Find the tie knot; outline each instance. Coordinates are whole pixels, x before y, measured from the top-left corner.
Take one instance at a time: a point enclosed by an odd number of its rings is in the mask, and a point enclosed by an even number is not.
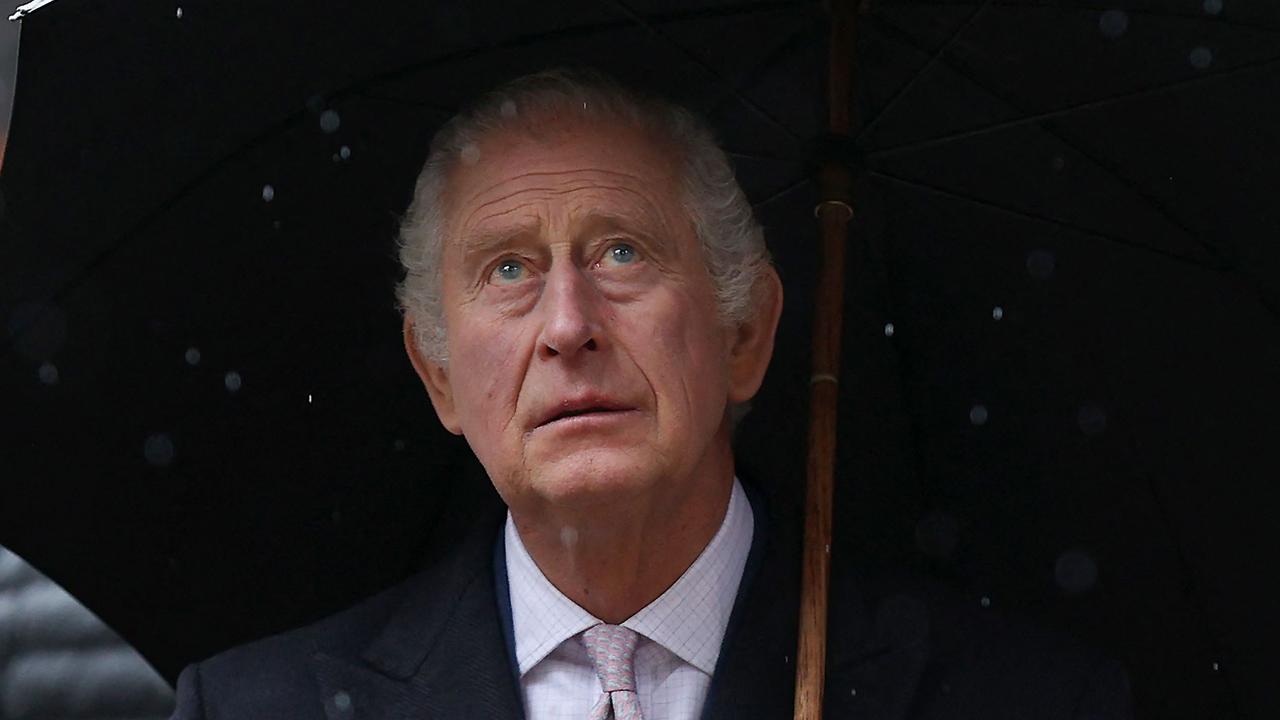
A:
[[[622,626],[599,624],[583,632],[582,639],[602,684],[603,691],[607,693],[622,690],[635,692],[635,682],[632,661],[638,639],[638,633]]]

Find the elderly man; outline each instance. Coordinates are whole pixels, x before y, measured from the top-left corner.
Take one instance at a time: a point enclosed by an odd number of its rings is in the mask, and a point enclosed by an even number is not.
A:
[[[405,347],[444,427],[465,437],[506,506],[506,514],[477,516],[471,536],[418,576],[326,621],[243,647],[186,669],[179,683],[178,718],[613,718],[786,717],[790,711],[795,633],[795,546],[767,540],[779,519],[736,478],[731,443],[733,409],[757,393],[770,360],[783,295],[758,226],[726,160],[703,123],[679,107],[631,92],[592,72],[550,71],[512,81],[453,119],[437,134],[401,231]],[[1003,632],[948,617],[947,633],[932,637],[928,592],[881,591],[871,583],[837,609],[828,706],[831,716],[890,717],[1123,717],[1123,675],[1065,647],[1017,647]]]

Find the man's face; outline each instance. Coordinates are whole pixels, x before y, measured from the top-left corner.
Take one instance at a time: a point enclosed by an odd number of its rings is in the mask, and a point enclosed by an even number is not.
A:
[[[424,375],[440,418],[451,431],[462,433],[510,507],[580,506],[638,498],[649,492],[679,497],[679,484],[699,474],[717,453],[727,455],[726,404],[753,395],[759,380],[741,382],[731,369],[735,330],[722,326],[700,245],[679,200],[677,168],[669,150],[632,126],[599,122],[553,127],[536,139],[523,132],[498,133],[468,152],[450,180],[442,269],[449,363]]]

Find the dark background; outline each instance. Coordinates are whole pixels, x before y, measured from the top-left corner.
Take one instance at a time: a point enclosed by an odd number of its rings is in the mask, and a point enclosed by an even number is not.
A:
[[[315,619],[404,576],[447,541],[487,485],[462,441],[442,432],[400,346],[392,239],[433,130],[476,90],[549,63],[586,62],[692,105],[715,124],[764,223],[788,295],[774,365],[737,442],[742,474],[796,508],[802,483],[812,285],[817,265],[811,169],[824,123],[825,18],[819,3],[433,4],[257,3],[252,11],[216,3],[119,3],[60,0],[26,19],[9,150],[0,180],[5,209],[0,246],[0,395],[4,404],[0,540],[71,590],[172,678],[182,665],[233,644]],[[865,3],[854,57],[856,140],[843,154],[859,170],[848,265],[835,561],[908,568],[937,577],[984,607],[1074,635],[1129,666],[1141,718],[1269,717],[1275,710],[1274,551],[1280,349],[1277,281],[1280,13],[1270,2],[1039,3]]]

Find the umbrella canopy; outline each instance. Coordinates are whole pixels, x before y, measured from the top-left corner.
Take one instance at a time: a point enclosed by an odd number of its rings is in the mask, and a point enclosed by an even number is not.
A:
[[[834,559],[908,566],[943,577],[992,610],[1029,615],[1090,641],[1129,665],[1142,717],[1263,716],[1277,701],[1265,671],[1275,642],[1260,627],[1278,597],[1266,589],[1276,531],[1262,492],[1276,473],[1280,355],[1279,210],[1270,197],[1280,145],[1280,12],[1263,2],[998,3],[865,3],[854,46],[854,138],[824,140],[825,15],[817,2],[402,3],[274,2],[236,8],[220,3],[60,1],[25,16],[14,115],[1,180],[0,303],[8,330],[0,350],[6,429],[0,539],[79,596],[172,677],[185,661],[328,613],[409,573],[427,552],[443,552],[471,504],[493,499],[462,442],[443,433],[401,350],[392,239],[432,133],[466,98],[505,79],[553,64],[589,64],[685,103],[712,119],[764,224],[788,294],[774,366],[737,439],[742,469],[781,502],[799,505],[815,243],[813,161],[834,154],[858,169],[848,271]]]

